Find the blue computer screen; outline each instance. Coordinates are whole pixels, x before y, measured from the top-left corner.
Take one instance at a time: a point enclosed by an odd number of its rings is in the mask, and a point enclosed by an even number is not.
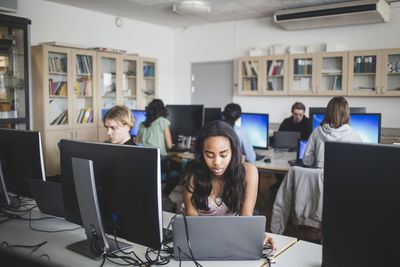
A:
[[[306,140],[302,140],[299,142],[298,159],[301,160],[302,160],[306,146],[308,141]]]
[[[138,131],[139,126],[141,122],[145,121],[146,117],[145,114],[147,113],[143,110],[131,110],[135,120],[135,124],[131,131],[131,135],[136,136]]]
[[[353,129],[358,132],[364,142],[369,143],[379,143],[380,141],[381,116],[382,114],[376,113],[366,113],[362,114],[350,114],[350,124]],[[324,114],[314,114],[313,119],[313,130],[320,125],[324,117]]]
[[[133,115],[135,120],[135,124],[131,131],[131,135],[136,136],[139,126],[140,123],[145,120],[145,111],[143,110],[131,110],[131,111]],[[102,121],[104,118],[104,116],[108,109],[102,109]]]
[[[245,130],[253,146],[257,148],[261,148],[268,149],[268,136],[269,132],[268,127],[269,125],[268,114],[243,113],[241,115],[241,119],[237,121],[237,125]]]

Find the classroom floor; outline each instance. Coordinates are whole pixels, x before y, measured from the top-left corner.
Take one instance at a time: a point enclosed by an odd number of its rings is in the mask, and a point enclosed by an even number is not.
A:
[[[267,222],[266,231],[270,233],[270,221],[272,213],[273,202],[275,197],[273,193],[269,189],[272,185],[276,183],[275,174],[263,172],[260,172],[259,183],[259,192],[256,204],[256,208],[261,215],[265,215],[267,218]],[[283,234],[287,236],[297,237],[299,239],[316,243],[321,244],[322,234],[320,230],[309,227],[303,226],[296,226],[291,223],[290,219]]]

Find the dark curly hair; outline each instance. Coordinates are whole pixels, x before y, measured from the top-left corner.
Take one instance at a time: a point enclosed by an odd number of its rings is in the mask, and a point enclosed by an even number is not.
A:
[[[225,121],[233,127],[235,123],[236,120],[240,117],[242,112],[241,109],[240,105],[235,103],[231,103],[226,105],[223,112],[224,120]]]
[[[146,113],[146,118],[144,122],[143,123],[146,128],[148,128],[152,123],[154,121],[158,118],[161,117],[167,117],[168,113],[167,112],[166,106],[165,108],[163,101],[159,99],[153,99],[146,107],[145,109]]]
[[[209,210],[208,205],[208,198],[211,193],[212,188],[212,184],[211,180],[212,174],[205,162],[203,154],[203,149],[205,140],[210,137],[221,136],[228,138],[231,146],[232,156],[227,169],[224,174],[225,183],[222,194],[222,199],[232,213],[240,212],[245,198],[245,171],[241,160],[242,154],[240,143],[238,138],[232,127],[224,121],[217,120],[207,123],[200,129],[196,138],[195,148],[195,159],[187,163],[183,172],[184,181],[183,179],[184,186],[187,191],[192,193],[192,197],[191,201],[197,209],[205,210]],[[192,188],[191,183],[192,176],[194,188]]]

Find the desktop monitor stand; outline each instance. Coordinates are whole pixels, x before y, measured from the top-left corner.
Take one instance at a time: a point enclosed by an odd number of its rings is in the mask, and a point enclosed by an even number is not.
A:
[[[118,241],[118,244],[113,240],[105,236],[105,232],[102,222],[101,215],[98,203],[97,194],[94,175],[93,164],[91,160],[75,158],[72,158],[73,175],[79,208],[87,239],[67,246],[67,248],[74,251],[94,259],[101,259],[104,253],[109,253],[116,252],[123,249],[126,249],[132,246],[122,242]]]

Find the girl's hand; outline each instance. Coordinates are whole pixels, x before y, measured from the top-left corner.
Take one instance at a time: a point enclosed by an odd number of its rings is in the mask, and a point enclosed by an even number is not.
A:
[[[264,246],[268,247],[274,250],[276,250],[276,248],[274,244],[274,240],[265,233],[264,234]]]

